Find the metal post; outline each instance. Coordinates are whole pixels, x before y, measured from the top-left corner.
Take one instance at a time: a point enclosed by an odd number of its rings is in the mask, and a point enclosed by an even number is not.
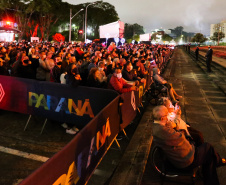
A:
[[[71,42],[71,22],[72,18],[71,20],[72,13],[72,9],[70,9],[70,19],[69,32],[69,42]]]
[[[86,6],[85,19],[85,42],[86,44],[86,40],[87,28],[87,12],[88,6],[93,5],[91,4],[95,4],[95,2],[93,3],[91,3]]]

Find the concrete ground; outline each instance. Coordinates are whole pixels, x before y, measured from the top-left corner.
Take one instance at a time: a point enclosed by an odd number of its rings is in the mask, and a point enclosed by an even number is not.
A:
[[[192,127],[196,128],[203,133],[205,141],[211,143],[216,149],[222,157],[226,157],[226,97],[224,93],[219,88],[211,79],[211,73],[210,75],[206,73],[181,49],[177,49],[175,52],[168,70],[164,76],[171,82],[172,82],[175,89],[183,98],[180,102],[182,109],[184,120],[190,123]],[[153,168],[149,157],[145,170],[142,181],[141,185],[155,185],[160,184],[160,178],[158,173]],[[226,167],[218,168],[218,174],[220,181],[220,185],[226,185],[226,178],[224,174]],[[167,185],[182,184],[183,181],[187,182],[188,181],[185,177],[181,177],[183,178],[175,179],[180,183],[175,183],[167,182],[163,184]],[[198,177],[196,184],[202,185],[202,181],[200,177]],[[225,81],[222,81],[223,84],[226,84]]]

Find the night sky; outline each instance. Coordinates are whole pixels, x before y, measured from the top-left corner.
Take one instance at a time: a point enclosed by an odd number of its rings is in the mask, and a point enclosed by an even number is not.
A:
[[[152,30],[157,28],[161,28],[165,29],[174,28],[177,26],[183,26],[185,31],[192,32],[200,32],[200,30],[203,34],[210,35],[210,24],[219,22],[222,20],[226,20],[226,10],[225,12],[226,4],[226,0],[163,0],[103,0],[113,5],[114,5],[117,12],[121,21],[132,24],[137,23],[143,26],[147,34]],[[86,3],[87,0],[64,0],[71,4],[77,4]],[[95,1],[87,1],[89,2],[93,2]]]

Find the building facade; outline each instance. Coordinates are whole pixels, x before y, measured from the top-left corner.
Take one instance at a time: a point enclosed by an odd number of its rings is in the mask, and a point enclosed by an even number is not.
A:
[[[224,20],[219,23],[215,24],[211,24],[210,29],[210,36],[213,36],[214,33],[219,31],[224,33],[226,36],[226,20]],[[221,42],[226,42],[226,38],[223,38]]]

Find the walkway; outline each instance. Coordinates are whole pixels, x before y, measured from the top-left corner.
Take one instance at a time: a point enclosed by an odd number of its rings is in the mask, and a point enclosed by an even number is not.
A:
[[[226,98],[225,94],[221,91],[202,69],[199,68],[195,62],[191,60],[189,56],[181,49],[177,49],[171,61],[171,63],[165,75],[173,85],[178,93],[184,96],[180,103],[182,108],[183,118],[185,120],[191,124],[191,126],[201,131],[204,135],[205,141],[211,143],[217,150],[221,156],[226,156],[226,113],[225,115],[226,107]],[[155,185],[160,184],[159,176],[151,166],[150,159],[149,157],[144,174],[141,185]],[[224,173],[226,167],[218,168],[218,174],[220,179],[221,185],[226,184],[226,177]],[[176,183],[165,183],[165,185],[172,185]],[[201,185],[202,181],[198,179],[198,184]],[[184,180],[183,178],[177,180]],[[171,70],[174,68],[175,66],[175,70]]]

